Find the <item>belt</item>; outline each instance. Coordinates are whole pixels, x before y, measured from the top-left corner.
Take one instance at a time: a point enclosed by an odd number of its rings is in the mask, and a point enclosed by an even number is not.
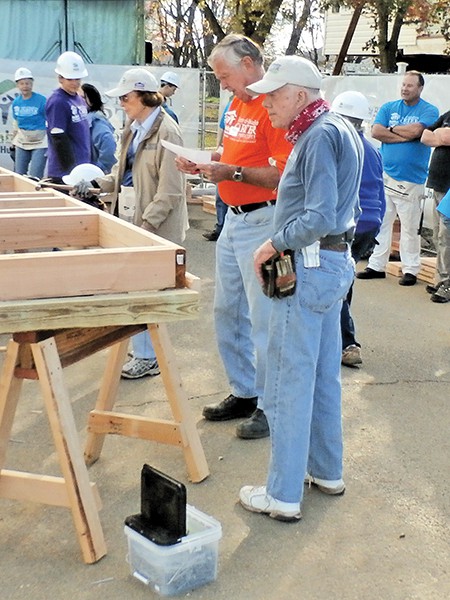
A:
[[[345,252],[347,249],[349,244],[353,241],[354,233],[354,228],[352,228],[347,231],[341,234],[333,235],[329,235],[324,237],[320,239],[320,248],[326,250],[336,251],[341,252]]]
[[[240,206],[233,206],[229,205],[229,209],[235,214],[239,214],[251,212],[258,209],[268,206],[274,205],[276,201],[274,200],[268,200],[270,201],[255,203],[247,204]]]

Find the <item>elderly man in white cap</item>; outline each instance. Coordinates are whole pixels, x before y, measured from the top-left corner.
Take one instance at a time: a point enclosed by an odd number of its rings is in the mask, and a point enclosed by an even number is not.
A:
[[[110,212],[146,230],[157,234],[180,245],[184,239],[188,224],[184,175],[175,167],[175,155],[162,146],[161,141],[165,140],[178,145],[183,144],[179,126],[161,108],[163,101],[156,78],[145,68],[134,68],[125,72],[116,88],[105,92],[109,96],[118,98],[128,118],[122,137],[120,156],[111,173],[103,178],[96,178],[95,183],[102,192],[115,193]],[[148,332],[133,336],[133,357],[123,366],[122,377],[128,379],[159,375],[159,368]],[[83,191],[81,184],[76,187],[76,192]]]
[[[354,263],[349,249],[359,211],[358,193],[363,161],[363,148],[355,129],[340,116],[329,112],[329,105],[320,97],[321,75],[313,63],[298,56],[285,56],[274,61],[261,81],[248,86],[250,92],[266,95],[264,104],[274,127],[288,129],[287,138],[294,146],[280,181],[271,237],[254,252],[254,265],[257,276],[263,285],[263,264],[279,253],[286,261],[286,254],[294,255],[297,284],[291,295],[284,295],[283,285],[273,298],[269,324],[269,339],[267,351],[271,364],[266,373],[264,406],[271,433],[271,457],[266,485],[257,487],[245,486],[240,491],[240,502],[246,509],[286,521],[295,521],[301,518],[304,481],[309,481],[325,494],[340,495],[345,489],[342,474],[342,445],[340,368],[341,358],[340,307],[354,278]]]

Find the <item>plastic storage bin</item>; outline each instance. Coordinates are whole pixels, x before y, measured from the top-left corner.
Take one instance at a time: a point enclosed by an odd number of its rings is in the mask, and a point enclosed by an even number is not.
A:
[[[215,580],[217,576],[218,548],[218,542],[222,535],[221,524],[215,519],[205,514],[191,506],[187,504],[187,527],[188,535],[182,538],[180,542],[171,546],[160,546],[145,538],[130,528],[125,526],[124,530],[128,540],[128,555],[127,559],[133,576],[151,587],[158,593],[164,596],[176,595],[196,588]]]

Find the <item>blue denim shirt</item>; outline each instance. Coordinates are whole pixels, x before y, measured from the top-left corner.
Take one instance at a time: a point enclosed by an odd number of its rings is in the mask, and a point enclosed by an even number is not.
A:
[[[354,127],[337,114],[325,113],[318,118],[299,138],[290,155],[279,185],[277,201],[274,216],[274,234],[272,238],[274,247],[278,250],[292,249],[296,250],[307,246],[324,236],[340,234],[355,226],[360,213],[358,196],[363,162],[363,146]]]

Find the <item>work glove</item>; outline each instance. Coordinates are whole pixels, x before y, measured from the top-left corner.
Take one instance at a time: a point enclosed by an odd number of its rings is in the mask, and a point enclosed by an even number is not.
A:
[[[92,195],[91,188],[98,187],[92,181],[82,180],[72,187],[71,195],[80,198],[87,198]]]

